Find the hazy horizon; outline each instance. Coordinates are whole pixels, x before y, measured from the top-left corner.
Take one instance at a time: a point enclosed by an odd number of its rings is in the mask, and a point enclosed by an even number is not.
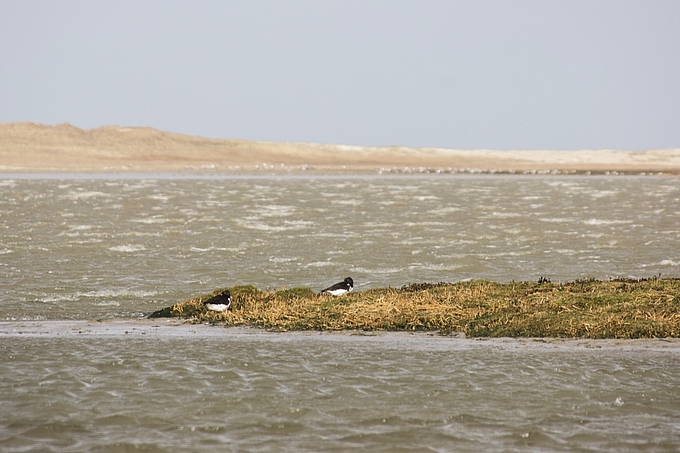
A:
[[[0,122],[69,123],[84,130],[109,125],[144,127],[209,138],[357,145],[509,150],[532,149],[609,149],[638,150],[680,147],[680,29],[680,3],[672,1],[482,1],[478,2],[336,1],[230,1],[152,1],[140,3],[126,1],[84,2],[5,1],[0,8]]]

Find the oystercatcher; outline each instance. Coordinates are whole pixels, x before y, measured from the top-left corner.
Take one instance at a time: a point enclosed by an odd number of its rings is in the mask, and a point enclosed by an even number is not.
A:
[[[321,293],[328,293],[334,296],[339,296],[351,292],[353,288],[353,282],[352,278],[348,277],[341,282],[322,290]]]
[[[222,292],[215,296],[211,298],[204,301],[204,306],[209,310],[220,312],[225,311],[229,309],[231,305],[231,301],[230,294],[229,290],[223,290]]]

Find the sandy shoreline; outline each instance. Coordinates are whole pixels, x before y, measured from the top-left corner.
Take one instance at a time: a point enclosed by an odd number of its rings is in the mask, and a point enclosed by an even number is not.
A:
[[[433,148],[369,147],[304,143],[278,143],[242,140],[210,139],[160,131],[150,128],[107,126],[86,131],[67,124],[53,126],[30,123],[0,123],[0,173],[140,173],[169,172],[211,174],[279,174],[313,172],[334,173],[358,172],[383,173],[546,173],[596,173],[613,172],[629,174],[680,174],[680,148],[641,151],[597,150],[553,151],[549,150],[462,150]]]
[[[298,331],[276,332],[250,327],[227,327],[204,324],[190,324],[177,319],[143,319],[68,320],[26,321],[0,321],[0,338],[46,338],[108,337],[131,338],[172,338],[201,339],[208,338],[275,339],[298,340],[312,339],[316,341],[368,341],[398,343],[416,341],[422,346],[435,344],[450,349],[466,349],[472,347],[487,346],[508,349],[527,348],[538,349],[591,348],[603,349],[614,348],[680,351],[680,338],[642,339],[580,339],[558,338],[464,338],[459,335],[443,336],[433,332],[357,331]]]

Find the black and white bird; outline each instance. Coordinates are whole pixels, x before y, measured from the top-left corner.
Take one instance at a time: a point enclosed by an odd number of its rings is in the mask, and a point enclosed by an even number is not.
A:
[[[231,301],[230,294],[229,290],[223,290],[222,292],[215,296],[211,298],[204,301],[204,306],[209,310],[214,311],[221,312],[225,311],[229,309],[231,305]]]
[[[343,295],[352,291],[353,287],[353,282],[352,278],[348,277],[341,282],[333,285],[327,288],[322,290],[321,293],[326,293],[330,294],[334,296],[338,296]]]

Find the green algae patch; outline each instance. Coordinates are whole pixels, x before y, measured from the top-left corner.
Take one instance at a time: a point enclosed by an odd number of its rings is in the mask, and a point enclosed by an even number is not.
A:
[[[226,312],[212,312],[203,308],[203,301],[219,293],[223,289],[179,303],[153,313],[153,317],[178,317],[197,323],[208,323],[229,326],[254,326],[272,330],[354,330],[437,331],[443,334],[462,333],[470,337],[560,337],[583,338],[645,338],[680,337],[680,279],[655,279],[598,281],[593,279],[555,284],[543,280],[539,283],[527,282],[498,283],[484,280],[436,284],[420,283],[397,288],[380,288],[338,297],[317,294],[308,288],[294,288],[275,291],[261,291],[252,286],[231,287],[232,309]]]

